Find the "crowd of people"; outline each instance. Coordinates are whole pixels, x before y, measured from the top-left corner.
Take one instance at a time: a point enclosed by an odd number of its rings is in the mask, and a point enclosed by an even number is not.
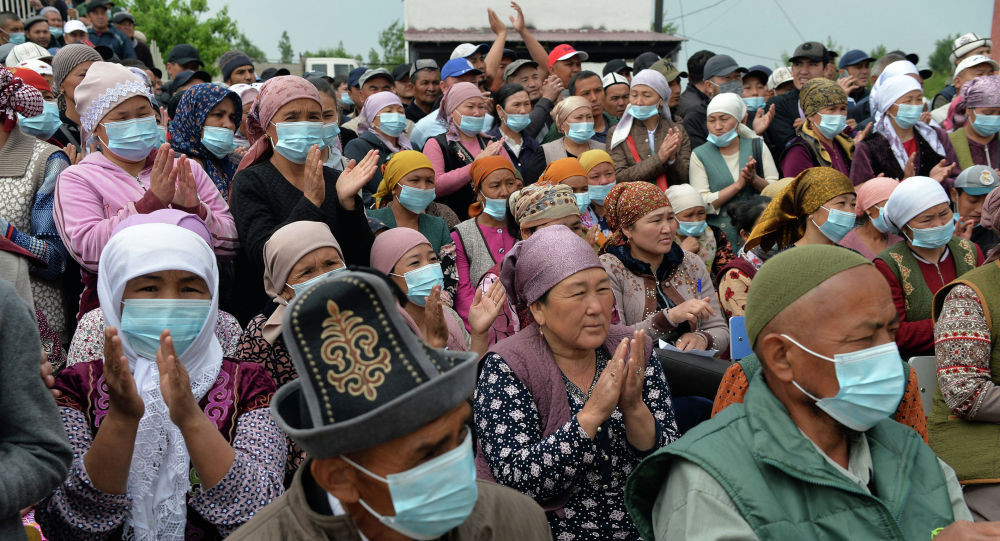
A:
[[[259,73],[249,55],[233,49],[217,59],[222,79],[214,82],[195,46],[170,43],[161,74],[133,15],[107,0],[39,2],[30,18],[0,11],[0,390],[2,539],[538,539],[986,539],[1000,537],[1000,332],[991,324],[1000,300],[1000,79],[990,40],[969,32],[954,41],[950,85],[927,97],[915,55],[894,51],[876,59],[857,49],[838,55],[817,42],[801,43],[783,67],[747,66],[707,50],[691,54],[684,71],[652,51],[587,70],[588,52],[564,43],[547,50],[528,29],[516,2],[508,25],[488,9],[493,43],[458,45],[444,64],[426,58],[391,67],[359,67],[344,75]],[[709,373],[709,391],[694,388],[684,369]],[[519,34],[521,49],[508,49],[510,30]]]

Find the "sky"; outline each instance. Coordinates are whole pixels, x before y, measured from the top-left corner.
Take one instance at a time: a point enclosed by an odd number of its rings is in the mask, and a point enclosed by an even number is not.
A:
[[[677,24],[680,34],[695,37],[684,45],[678,61],[683,66],[688,55],[703,48],[732,55],[740,65],[763,64],[770,67],[778,66],[783,52],[790,54],[799,43],[812,40],[825,42],[829,35],[845,50],[856,48],[868,51],[880,44],[918,54],[924,64],[933,49],[936,40],[949,34],[975,32],[989,36],[993,2],[986,0],[958,0],[944,9],[940,0],[837,0],[830,2],[791,0],[664,0],[667,20]],[[288,30],[295,53],[335,46],[342,39],[349,52],[366,55],[370,47],[378,49],[377,38],[378,32],[403,17],[403,0],[282,0],[207,0],[212,12],[227,6],[243,32],[271,58],[279,57],[277,44],[283,30]],[[507,10],[508,0],[496,0],[497,8]]]

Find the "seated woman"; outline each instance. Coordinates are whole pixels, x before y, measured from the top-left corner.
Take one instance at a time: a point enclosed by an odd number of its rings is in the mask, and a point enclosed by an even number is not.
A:
[[[453,85],[443,97],[439,111],[440,120],[448,125],[447,132],[428,139],[422,150],[432,162],[435,173],[435,188],[438,201],[452,209],[462,221],[468,218],[468,207],[477,200],[471,186],[471,164],[479,156],[503,155],[509,159],[502,140],[490,141],[481,134],[487,110],[486,102],[478,88],[472,83],[462,82]]]
[[[551,115],[554,120],[554,126],[563,136],[558,139],[541,145],[541,152],[537,152],[531,162],[530,169],[537,171],[543,171],[547,165],[557,160],[569,157],[577,158],[587,151],[593,149],[601,149],[605,146],[592,138],[594,134],[593,123],[594,119],[591,106],[587,99],[577,96],[570,96],[561,100],[553,109]]]
[[[483,361],[474,397],[475,426],[479,435],[478,476],[483,479],[493,480],[533,497],[546,509],[554,539],[638,539],[638,534],[626,510],[623,491],[628,473],[647,455],[678,438],[667,380],[644,332],[611,324],[614,296],[607,276],[592,248],[574,232],[562,226],[546,227],[514,247],[503,263],[503,282],[518,309],[530,312],[535,322],[494,346]]]
[[[188,88],[181,99],[176,112],[169,125],[170,143],[173,150],[190,158],[201,165],[218,189],[224,200],[229,200],[231,182],[241,155],[235,152],[237,145],[234,136],[242,121],[242,103],[237,94],[217,84],[203,83]]]
[[[523,136],[522,132],[531,122],[529,115],[532,109],[531,100],[527,91],[520,84],[505,84],[494,93],[493,100],[498,120],[487,134],[494,139],[504,141],[504,149],[524,181],[530,184],[536,181],[543,169],[532,169],[540,165],[534,158],[541,152],[541,146],[536,138]]]
[[[735,316],[741,316],[745,314],[746,299],[750,283],[757,272],[770,255],[757,247],[748,250],[743,245],[757,221],[771,200],[760,195],[754,198],[737,202],[727,207],[727,212],[734,227],[740,233],[739,246],[736,254],[715,276],[720,303],[726,321]]]
[[[178,226],[132,217],[109,240],[99,266],[98,285],[101,307],[107,322],[104,358],[78,364],[61,371],[54,381],[64,425],[75,450],[68,479],[37,507],[36,518],[48,537],[66,539],[222,539],[283,492],[281,482],[286,454],[283,435],[267,409],[276,386],[260,365],[225,358],[215,336],[218,276],[215,255],[200,235]]]
[[[995,75],[977,77],[962,85],[961,94],[968,117],[964,125],[949,134],[949,139],[954,149],[960,170],[964,170],[974,165],[987,165],[991,167],[1000,167],[1000,143],[996,134],[1000,129],[1000,76]]]
[[[738,95],[730,93],[716,95],[709,103],[707,109],[708,141],[693,150],[690,163],[690,184],[701,193],[707,207],[707,220],[710,225],[721,230],[730,238],[735,238],[738,233],[732,226],[725,211],[727,204],[752,197],[778,179],[778,173],[770,153],[762,138],[741,122],[747,116],[745,103]]]
[[[881,212],[889,233],[899,234],[904,238],[879,254],[874,262],[889,284],[900,320],[895,339],[903,358],[934,354],[934,342],[932,312],[934,295],[947,284],[983,263],[984,257],[978,246],[968,240],[954,237],[955,226],[948,196],[938,180],[927,177],[914,177],[903,180],[891,194]]]
[[[148,213],[168,207],[195,214],[208,225],[216,256],[229,260],[236,254],[237,236],[233,218],[223,196],[201,166],[182,155],[177,157],[167,144],[156,148],[157,129],[150,95],[144,81],[124,67],[116,64],[97,62],[90,66],[83,80],[75,90],[75,105],[81,116],[81,127],[101,152],[91,152],[78,163],[63,170],[55,187],[54,216],[59,232],[70,254],[84,268],[83,279],[85,286],[80,303],[80,315],[98,306],[94,276],[102,251],[114,228],[129,216]]]
[[[617,177],[620,182],[643,181],[655,183],[662,191],[670,185],[688,182],[691,156],[691,144],[685,129],[672,120],[668,103],[671,95],[671,90],[663,75],[654,70],[642,70],[632,78],[628,106],[624,115],[615,127],[607,148],[615,163]]]
[[[795,135],[787,145],[781,157],[781,170],[785,177],[795,177],[803,170],[813,167],[831,167],[846,175],[850,174],[855,141],[845,133],[848,103],[847,94],[839,84],[824,77],[819,77],[806,82],[800,91],[799,104],[806,119],[796,128]]]
[[[560,159],[549,163],[538,180],[538,184],[564,184],[570,187],[576,199],[581,216],[589,208],[590,202],[587,175],[577,158],[570,157]]]
[[[360,113],[362,119],[359,124],[358,137],[349,142],[344,149],[344,157],[360,162],[369,152],[376,151],[378,154],[378,169],[372,178],[362,189],[362,198],[367,208],[373,208],[374,196],[382,180],[381,166],[386,163],[391,155],[403,151],[412,149],[409,139],[405,132],[406,122],[403,104],[394,92],[379,92],[367,97]]]
[[[589,198],[589,205],[581,216],[585,226],[588,230],[596,226],[598,246],[602,246],[613,232],[607,223],[604,202],[609,192],[618,183],[613,160],[607,152],[601,149],[594,149],[583,153],[578,160],[583,168],[587,178],[587,187]]]
[[[858,252],[870,260],[874,259],[887,248],[904,239],[896,234],[889,234],[882,213],[885,204],[893,190],[898,186],[899,182],[894,179],[882,177],[878,177],[856,186],[857,200],[855,211],[857,218],[857,225],[838,244]]]
[[[263,291],[263,246],[276,230],[289,223],[299,220],[325,222],[339,239],[347,264],[367,266],[373,237],[368,226],[359,192],[375,173],[378,154],[372,151],[353,168],[342,173],[323,167],[322,150],[324,146],[321,99],[315,87],[299,76],[277,76],[264,83],[247,120],[247,131],[252,145],[243,158],[235,176],[230,200],[240,240],[240,255],[236,265],[237,290],[243,292],[236,316],[246,322],[271,300]]]
[[[704,202],[700,193],[690,184],[681,184],[669,187],[665,194],[678,222],[678,229],[674,238],[683,250],[697,255],[708,269],[714,283],[719,271],[734,257],[732,247],[726,235],[721,229],[709,226],[707,222],[707,206]]]
[[[643,182],[619,183],[606,198],[608,222],[616,231],[602,249],[600,260],[610,278],[622,324],[644,330],[652,339],[662,339],[682,350],[728,350],[729,330],[721,315],[721,310],[711,278],[699,257],[682,249],[674,240],[678,227],[674,212],[664,194],[654,184]]]
[[[950,188],[958,171],[955,151],[944,131],[919,121],[923,110],[923,90],[919,82],[908,75],[898,75],[882,81],[872,105],[875,110],[873,127],[869,135],[857,145],[852,162],[850,177],[855,185],[881,175],[892,178],[905,179],[916,175],[930,177],[945,184],[945,189]]]
[[[450,234],[456,248],[456,264],[458,275],[458,285],[455,300],[455,310],[468,326],[468,312],[476,293],[476,287],[483,275],[500,262],[517,241],[507,221],[507,200],[511,193],[521,189],[522,184],[512,163],[503,156],[478,157],[473,163],[471,170],[477,201],[469,211],[471,218],[459,224]]]

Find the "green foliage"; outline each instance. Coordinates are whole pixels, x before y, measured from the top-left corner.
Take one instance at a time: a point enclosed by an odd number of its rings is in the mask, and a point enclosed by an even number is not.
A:
[[[234,44],[235,49],[242,51],[250,57],[254,62],[264,62],[267,60],[266,53],[255,45],[241,32],[237,40]]]
[[[887,47],[883,44],[880,44],[874,48],[870,51],[869,56],[877,60],[888,53]]]
[[[843,47],[835,42],[831,36],[828,36],[826,41],[824,45],[828,51],[832,51],[837,53],[837,57],[838,59],[842,56],[845,51]]]
[[[278,45],[280,56],[280,63],[291,63],[293,60],[293,50],[287,30],[284,30],[280,38]]]
[[[670,35],[677,35],[680,30],[678,26],[673,22],[667,22],[667,10],[665,9],[662,16],[663,24],[662,33]],[[655,31],[655,21],[650,23],[650,30]]]
[[[924,80],[924,95],[930,100],[946,86],[950,77],[950,73],[941,73],[935,72],[931,78]]]
[[[326,48],[320,49],[314,52],[310,51],[303,52],[302,55],[306,57],[324,57],[347,58],[353,58],[360,62],[364,61],[362,55],[358,54],[352,54],[347,51],[344,45],[343,41],[339,41],[336,48]]]
[[[939,73],[947,75],[951,75],[955,67],[949,57],[953,49],[954,40],[959,37],[959,33],[954,35],[950,35],[940,39],[935,42],[935,48],[928,61],[931,69],[937,74]]]
[[[382,50],[381,54],[373,48],[369,50],[367,64],[371,67],[383,67],[390,68],[405,62],[405,42],[403,34],[403,26],[399,20],[396,20],[388,27],[379,32],[378,43]]]

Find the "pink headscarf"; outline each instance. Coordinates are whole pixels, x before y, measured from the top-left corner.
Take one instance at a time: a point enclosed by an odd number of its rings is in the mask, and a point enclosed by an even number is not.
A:
[[[460,140],[458,128],[453,121],[451,115],[461,104],[470,99],[478,97],[482,99],[482,93],[476,85],[466,82],[460,82],[451,87],[443,97],[439,111],[439,118],[448,123],[447,140]]]
[[[856,207],[855,211],[857,216],[862,216],[872,206],[887,200],[895,188],[899,185],[899,181],[891,178],[883,177],[876,177],[865,182],[855,187],[857,198]]]
[[[131,215],[120,223],[112,230],[112,237],[123,229],[140,224],[157,223],[179,226],[197,234],[211,247],[213,246],[212,237],[207,224],[197,215],[188,213],[178,209],[160,209],[151,213]]]
[[[370,262],[373,268],[387,275],[391,273],[396,264],[406,252],[415,247],[422,244],[430,245],[430,241],[418,231],[404,227],[397,227],[380,234],[372,245]]]
[[[251,110],[247,117],[246,128],[247,136],[251,146],[240,162],[237,172],[257,162],[271,147],[271,141],[264,136],[267,126],[276,112],[283,106],[296,99],[312,99],[322,108],[319,93],[314,86],[305,79],[297,76],[278,76],[270,79],[263,84]]]
[[[372,95],[367,98],[363,107],[360,113],[361,121],[359,124],[358,135],[360,135],[371,130],[373,121],[384,108],[394,105],[404,106],[396,93],[384,91]],[[390,151],[394,153],[403,150],[407,150],[412,149],[409,138],[404,132],[398,136],[398,145],[393,144],[392,142],[378,132],[372,131],[378,138],[386,144]]]

